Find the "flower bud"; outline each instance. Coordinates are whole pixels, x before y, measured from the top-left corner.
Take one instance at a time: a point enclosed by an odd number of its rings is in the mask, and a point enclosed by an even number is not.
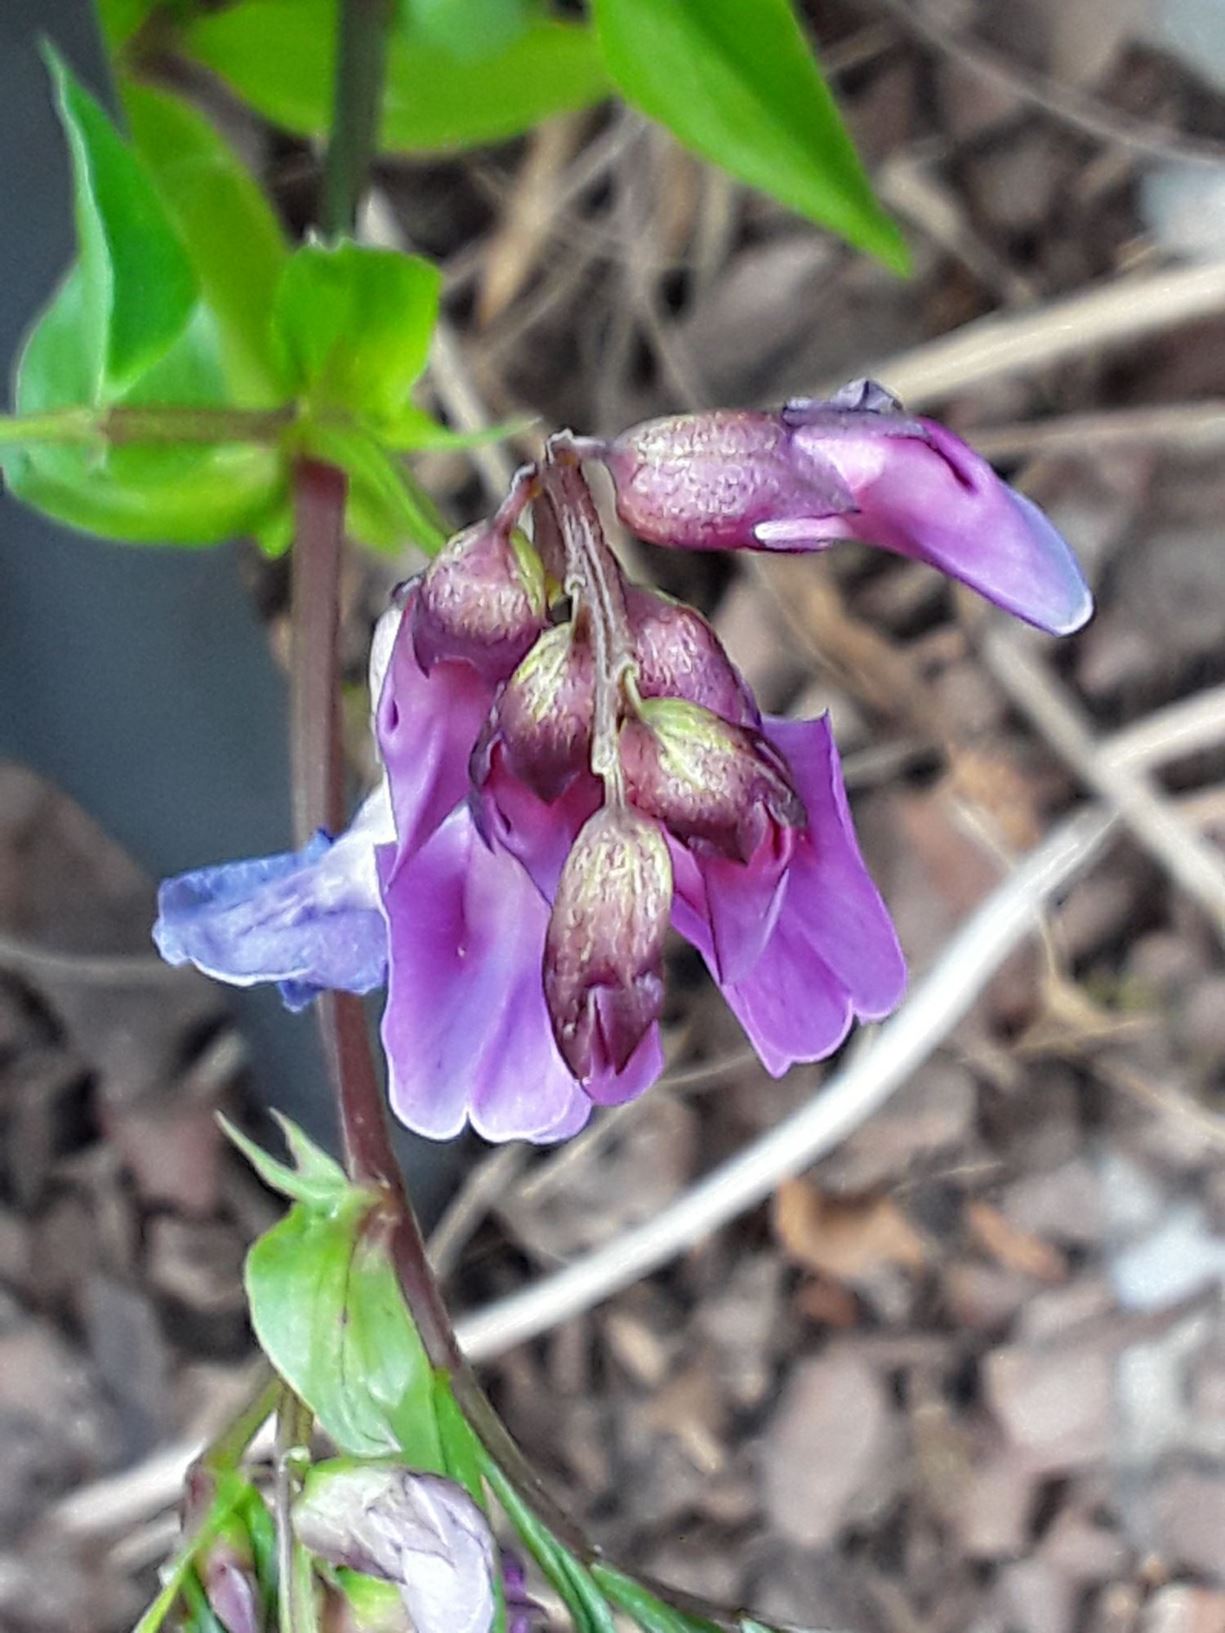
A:
[[[493,741],[500,742],[508,769],[546,801],[552,802],[589,763],[593,696],[593,660],[591,646],[584,629],[571,622],[547,631],[539,638],[511,676],[494,707],[489,733],[474,757],[474,781],[482,782],[482,764]]]
[[[620,735],[621,760],[630,799],[637,810],[663,823],[682,843],[698,842],[734,860],[748,863],[770,824],[801,828],[807,817],[781,756],[757,730],[731,724],[696,704],[675,698],[642,701],[637,716],[626,720]]]
[[[465,660],[485,678],[497,682],[509,674],[547,624],[543,568],[530,542],[520,531],[495,522],[483,522],[454,536],[425,571],[412,608],[414,648],[420,665],[427,674],[439,660]]]
[[[255,1563],[250,1537],[240,1521],[231,1518],[202,1554],[198,1567],[201,1584],[210,1607],[227,1633],[264,1633],[266,1619],[264,1597],[256,1576]]]
[[[624,433],[610,444],[605,460],[615,486],[618,516],[638,536],[656,543],[690,549],[755,547],[754,527],[775,519],[837,514],[855,509],[854,496],[831,463],[818,457],[797,468],[790,429],[781,416],[749,410],[718,410],[649,421]]]
[[[309,1551],[330,1562],[396,1584],[415,1633],[487,1633],[494,1616],[495,1548],[485,1516],[464,1490],[442,1477],[416,1473],[391,1462],[357,1464],[339,1460],[316,1465],[308,1474],[303,1492],[293,1507],[293,1524],[299,1540]]]
[[[694,609],[660,592],[633,585],[627,587],[626,607],[635,643],[636,684],[643,698],[679,697],[701,705],[728,720],[745,725],[759,724],[759,712],[749,690],[707,620]]]
[[[583,826],[563,867],[548,926],[544,958],[544,993],[560,1054],[580,1082],[605,1069],[622,1070],[659,1014],[663,1002],[662,955],[672,895],[672,862],[661,827],[628,809],[603,806]]]

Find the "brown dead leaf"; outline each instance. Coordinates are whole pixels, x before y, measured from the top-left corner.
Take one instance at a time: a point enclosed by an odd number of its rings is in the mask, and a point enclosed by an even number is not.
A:
[[[787,1256],[795,1262],[841,1281],[856,1281],[886,1264],[915,1269],[925,1263],[927,1247],[892,1197],[876,1197],[847,1200],[828,1198],[802,1180],[789,1180],[775,1192],[773,1216],[775,1234]]]
[[[966,1224],[973,1238],[995,1259],[1006,1268],[1041,1281],[1060,1282],[1066,1278],[1068,1267],[1063,1254],[1051,1244],[1011,1223],[1005,1216],[985,1201],[976,1200],[969,1203],[965,1211]]]

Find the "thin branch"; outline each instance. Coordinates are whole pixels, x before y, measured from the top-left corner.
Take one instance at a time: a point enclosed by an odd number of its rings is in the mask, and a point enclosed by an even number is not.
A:
[[[990,632],[982,645],[987,664],[1013,703],[1022,710],[1054,750],[1089,788],[1106,800],[1153,858],[1199,905],[1213,923],[1218,935],[1225,939],[1225,860],[1217,849],[1182,821],[1142,771],[1102,750],[1077,705],[1015,631],[1001,629]]]
[[[1107,280],[1035,309],[981,318],[895,356],[877,361],[867,372],[880,379],[912,408],[932,403],[984,381],[1033,372],[1048,365],[1130,343],[1145,336],[1221,312],[1225,307],[1225,259]],[[825,382],[832,390],[839,382]]]
[[[1152,445],[1192,450],[1221,448],[1225,443],[1225,400],[1213,399],[1200,402],[1155,405],[1150,407],[1067,415],[1032,422],[977,428],[971,433],[976,450],[990,460],[1026,458],[1047,453],[1073,452],[1079,457],[1086,451]]]
[[[383,97],[391,0],[341,0],[337,20],[336,63],[331,133],[326,155],[321,216],[325,229],[332,237],[352,233],[377,142]]]

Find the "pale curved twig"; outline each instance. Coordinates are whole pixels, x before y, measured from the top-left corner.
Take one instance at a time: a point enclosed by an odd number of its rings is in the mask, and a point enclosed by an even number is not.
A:
[[[868,370],[911,407],[921,407],[988,380],[1036,370],[1061,361],[1119,345],[1225,310],[1225,258],[1210,262],[1106,279],[1035,309],[986,316],[876,363]],[[832,380],[825,385],[832,390],[841,382]]]

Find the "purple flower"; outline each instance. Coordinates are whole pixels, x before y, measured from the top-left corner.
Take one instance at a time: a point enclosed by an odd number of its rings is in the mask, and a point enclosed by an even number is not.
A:
[[[779,414],[718,413],[644,425],[609,446],[553,438],[543,462],[520,473],[495,518],[455,538],[377,627],[371,661],[373,724],[385,782],[337,842],[320,835],[300,853],[202,870],[163,885],[155,937],[165,955],[239,984],[275,979],[295,1006],[326,985],[362,992],[387,979],[383,1029],[393,1110],[412,1129],[442,1139],[470,1126],[489,1139],[560,1140],[580,1129],[594,1106],[639,1095],[660,1074],[665,938],[671,927],[698,949],[770,1073],[830,1054],[856,1019],[880,1019],[900,1001],[906,973],[892,924],[859,854],[828,722],[766,719],[708,623],[692,609],[626,580],[608,546],[578,463],[597,445],[613,473],[622,516],[647,538],[699,547],[813,548],[854,533],[938,564],[1035,622],[1070,628],[1087,613],[1087,592],[1059,536],[960,442],[930,423],[905,419],[877,388],[860,386],[825,404],[793,404]],[[540,556],[516,523],[533,503]]]
[[[1069,547],[1038,508],[998,478],[987,463],[959,438],[931,420],[907,417],[883,387],[857,380],[827,401],[792,401],[777,413],[723,410],[647,422],[615,438],[603,455],[615,482],[618,512],[625,524],[650,542],[694,549],[817,550],[845,537],[862,540],[928,563],[970,586],[1006,610],[1051,633],[1067,634],[1083,625],[1093,611],[1090,594]]]

